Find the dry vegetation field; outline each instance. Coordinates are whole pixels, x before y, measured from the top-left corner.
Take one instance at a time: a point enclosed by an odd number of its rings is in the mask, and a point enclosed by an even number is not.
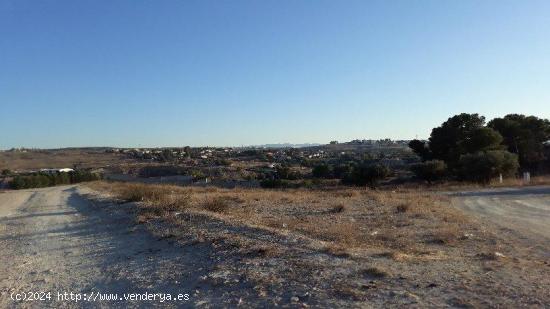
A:
[[[127,158],[120,154],[108,153],[101,151],[77,149],[64,149],[60,150],[44,150],[28,152],[0,152],[0,167],[12,170],[37,170],[43,168],[62,168],[66,167],[71,168],[76,164],[81,168],[93,168],[102,167],[114,164],[118,164],[129,161]]]
[[[400,185],[403,189],[421,191],[431,191],[433,192],[450,191],[471,190],[480,189],[514,187],[533,186],[546,186],[550,185],[550,176],[545,175],[545,176],[532,176],[529,183],[524,183],[523,179],[519,178],[504,178],[502,183],[497,179],[492,180],[489,184],[485,185],[470,182],[450,181],[442,181],[431,184],[414,182],[406,183]]]
[[[121,203],[136,202],[136,220],[149,226],[164,238],[173,238],[190,245],[207,243],[217,248],[217,263],[209,277],[203,279],[214,285],[245,279],[253,283],[260,297],[271,297],[276,304],[277,298],[290,289],[296,292],[295,301],[313,305],[320,299],[333,299],[333,305],[358,304],[367,300],[373,305],[396,305],[415,304],[421,306],[514,306],[519,304],[541,306],[550,300],[547,287],[550,281],[539,269],[550,267],[543,258],[530,254],[528,248],[517,248],[512,240],[500,237],[498,229],[469,217],[449,205],[448,197],[423,191],[405,189],[376,191],[362,189],[282,190],[200,188],[105,182],[95,182],[87,185],[98,192],[106,192]]]

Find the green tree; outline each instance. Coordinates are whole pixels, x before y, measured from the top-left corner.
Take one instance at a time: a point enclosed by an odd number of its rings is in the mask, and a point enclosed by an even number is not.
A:
[[[16,189],[17,190],[25,188],[25,181],[23,177],[21,176],[16,176],[10,181],[9,185],[12,189]]]
[[[504,138],[503,142],[509,151],[518,155],[520,166],[526,170],[535,171],[546,158],[545,154],[544,143],[550,139],[550,121],[546,119],[541,119],[534,116],[529,116],[514,114],[509,114],[502,118],[496,118],[489,122],[488,126],[499,132]]]
[[[159,156],[160,160],[166,162],[168,162],[174,160],[174,156],[171,149],[163,149]]]
[[[334,177],[338,178],[342,178],[349,174],[352,171],[353,167],[351,164],[339,164],[334,167],[333,170]]]
[[[411,140],[408,145],[413,151],[416,154],[424,161],[429,160],[431,159],[432,155],[427,143],[423,141],[415,139],[416,140]]]
[[[503,140],[503,138],[500,133],[488,127],[484,127],[473,130],[469,136],[459,142],[461,144],[460,147],[462,149],[467,153],[473,153],[481,151],[496,150],[502,150],[503,148],[501,144]]]
[[[485,121],[485,117],[475,114],[469,114],[463,113],[452,117],[451,117],[440,126],[433,129],[429,141],[429,147],[434,159],[444,160],[448,166],[453,168],[457,165],[461,155],[468,153],[464,141],[470,139],[477,130],[484,127]]]
[[[438,160],[432,160],[412,165],[411,168],[412,172],[419,178],[425,180],[429,183],[436,180],[441,179],[445,175],[446,171],[446,165],[444,161]]]
[[[289,167],[287,166],[277,166],[276,169],[278,177],[281,179],[295,180],[300,178],[300,174]]]
[[[319,178],[327,178],[331,177],[331,170],[328,164],[321,164],[316,166],[315,166],[312,171],[313,176]]]
[[[507,151],[499,150],[489,150],[491,151],[480,152],[462,155],[460,159],[460,174],[463,179],[478,182],[483,184],[487,184],[494,178],[501,174],[505,176],[511,176],[515,174],[519,166],[517,155],[511,153]]]
[[[373,164],[371,165],[361,165],[354,167],[350,174],[346,176],[343,180],[344,183],[356,185],[361,186],[368,186],[371,188],[375,188],[379,183],[381,181],[386,178],[390,175],[390,170],[386,166],[379,164]]]

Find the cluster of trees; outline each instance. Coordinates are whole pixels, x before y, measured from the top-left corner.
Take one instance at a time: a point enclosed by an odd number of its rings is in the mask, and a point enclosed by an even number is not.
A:
[[[98,174],[85,171],[73,171],[75,172],[63,173],[56,173],[52,174],[40,173],[32,175],[20,176],[16,176],[11,180],[9,184],[11,188],[18,190],[18,189],[37,188],[53,186],[67,184],[71,184],[89,181],[100,180],[102,177]]]
[[[362,164],[354,166],[349,172],[345,174],[341,181],[345,184],[348,184],[360,186],[367,186],[371,188],[375,188],[379,183],[382,180],[388,177],[391,173],[390,169],[386,166],[381,164]]]
[[[445,176],[450,176],[465,180],[487,183],[493,178],[500,174],[507,176],[516,174],[519,169],[534,173],[543,170],[543,165],[548,164],[545,154],[545,144],[550,138],[550,121],[536,117],[513,114],[494,119],[486,124],[485,117],[475,114],[468,114],[464,113],[450,118],[440,126],[433,129],[428,141],[412,140],[408,146],[421,158],[423,162],[412,167],[412,171],[420,178],[430,181],[436,180]]]
[[[391,173],[390,169],[386,166],[369,160],[365,160],[361,162],[352,162],[345,164],[332,165],[326,164],[320,164],[315,166],[312,171],[312,175],[317,178],[340,178],[343,184],[362,186],[368,186],[372,188],[376,187],[380,181],[388,177]]]

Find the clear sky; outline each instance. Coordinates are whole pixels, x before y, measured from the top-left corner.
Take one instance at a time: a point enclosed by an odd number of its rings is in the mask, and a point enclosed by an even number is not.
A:
[[[240,145],[286,142],[314,142],[343,141],[359,138],[427,138],[432,128],[458,112],[476,112],[491,118],[509,113],[524,113],[550,119],[550,1],[441,1],[322,1],[318,0],[192,1],[111,0],[67,1],[0,0],[0,147],[131,146]]]

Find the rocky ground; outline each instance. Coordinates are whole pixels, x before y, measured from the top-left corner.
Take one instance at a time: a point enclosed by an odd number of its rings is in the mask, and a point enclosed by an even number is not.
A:
[[[437,208],[424,206],[431,200],[422,198],[411,204],[403,203],[412,196],[397,192],[391,194],[336,192],[201,190],[184,193],[193,201],[179,208],[174,206],[160,211],[147,201],[136,203],[123,201],[116,191],[100,185],[93,190],[80,185],[0,193],[0,307],[138,307],[143,305],[177,307],[264,307],[269,306],[302,307],[396,307],[405,305],[415,307],[543,307],[550,302],[550,266],[548,262],[548,244],[542,236],[532,236],[527,232],[517,233],[485,219],[462,215],[443,199],[437,199]],[[121,299],[114,301],[59,301],[56,292],[97,293],[137,294],[152,293],[188,294],[188,300],[144,301]],[[53,292],[51,300],[16,302],[11,299],[14,293]],[[433,215],[432,209],[442,209]]]

